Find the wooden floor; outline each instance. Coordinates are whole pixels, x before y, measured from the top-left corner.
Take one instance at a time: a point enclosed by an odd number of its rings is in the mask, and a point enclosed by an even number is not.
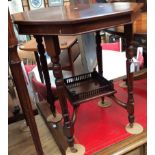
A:
[[[23,120],[9,125],[8,128],[8,154],[11,155],[35,155],[37,154],[35,150],[32,138],[29,130],[23,130],[23,128],[25,125],[25,121]],[[61,155],[61,154],[51,134],[45,124],[40,115],[36,115],[38,116],[35,116],[38,129],[41,140],[42,145],[43,149],[45,155]]]

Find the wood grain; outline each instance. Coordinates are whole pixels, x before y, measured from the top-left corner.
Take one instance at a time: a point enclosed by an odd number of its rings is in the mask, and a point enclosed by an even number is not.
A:
[[[24,122],[25,121],[20,121],[9,125],[8,132],[8,142],[9,140],[8,147],[8,154],[11,155],[36,155],[35,147],[34,147],[30,132],[24,132],[20,130],[21,126],[23,126]],[[40,137],[41,142],[43,149],[45,155],[61,155],[61,154],[51,134],[45,124],[40,115],[38,115],[35,117],[38,128],[38,130]]]
[[[71,6],[67,6],[51,7],[37,10],[20,13],[14,15],[14,23],[18,24],[19,32],[21,34],[44,35],[48,34],[49,35],[57,34],[58,35],[73,35],[77,34],[90,32],[110,27],[125,24],[131,23],[136,17],[139,13],[140,9],[143,5],[142,3],[136,4],[138,3],[131,3],[125,2],[127,3],[107,3],[99,4],[101,3],[91,4],[80,4],[75,7]]]

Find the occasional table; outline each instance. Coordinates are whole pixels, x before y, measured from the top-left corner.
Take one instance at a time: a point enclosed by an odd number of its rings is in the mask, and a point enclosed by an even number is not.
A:
[[[53,124],[47,123],[54,136],[55,140],[64,155],[68,145],[70,150],[75,153],[80,150],[77,150],[74,144],[74,125],[77,111],[79,106],[87,101],[98,97],[102,97],[104,99],[105,96],[111,97],[119,105],[127,110],[128,114],[129,124],[129,128],[134,128],[134,109],[133,86],[133,61],[132,63],[133,51],[132,46],[130,46],[133,36],[133,31],[132,24],[138,15],[143,4],[131,3],[109,3],[99,4],[79,4],[75,6],[67,6],[53,7],[20,13],[14,15],[14,23],[17,24],[20,34],[34,35],[35,38],[38,45],[38,51],[40,55],[47,91],[47,102],[51,103],[50,109],[55,118],[56,116],[56,109],[54,103],[55,100],[52,93],[47,64],[45,57],[45,50],[42,38],[44,38],[46,49],[53,63],[53,72],[56,79],[55,81],[57,90],[58,97],[60,104],[62,112],[63,118],[63,129],[60,123],[58,123],[52,127]],[[102,65],[102,50],[100,45],[101,43],[100,30],[111,27],[120,25],[124,25],[125,36],[127,41],[126,58],[127,58],[126,63],[127,73],[128,97],[126,103],[123,102],[116,98],[115,94],[116,92],[113,85],[112,81],[109,81],[102,76],[103,72]],[[93,72],[64,79],[63,78],[60,62],[59,60],[60,50],[58,35],[76,35],[90,32],[96,32],[96,50],[98,66],[98,73],[94,70]],[[69,115],[67,104],[67,98],[69,99],[74,109],[72,116]],[[41,110],[46,122],[47,113],[44,107],[39,106]],[[65,138],[63,138],[62,129],[67,140],[67,144]]]

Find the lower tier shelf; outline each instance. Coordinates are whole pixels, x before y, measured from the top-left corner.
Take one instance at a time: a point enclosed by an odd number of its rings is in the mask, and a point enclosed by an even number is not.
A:
[[[73,105],[77,105],[83,102],[85,102],[89,100],[97,98],[103,96],[101,97],[107,96],[114,95],[112,94],[116,93],[116,89],[115,91],[114,88],[112,81],[109,81],[103,77],[98,73],[95,71],[93,71],[93,72],[76,76],[64,79],[65,88],[66,88],[67,95],[69,99]]]

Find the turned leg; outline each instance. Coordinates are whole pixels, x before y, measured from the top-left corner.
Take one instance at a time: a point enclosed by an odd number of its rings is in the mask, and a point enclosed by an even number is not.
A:
[[[70,119],[68,110],[67,103],[65,95],[65,90],[64,85],[62,72],[61,67],[59,60],[60,49],[59,44],[58,36],[46,36],[44,37],[45,41],[46,47],[48,53],[51,57],[51,59],[53,63],[53,72],[56,79],[55,82],[57,90],[57,92],[59,100],[61,107],[63,117],[64,121],[64,128],[63,126],[65,136],[67,137],[67,141],[70,148],[72,152],[76,152],[77,151],[74,147],[74,140],[73,136],[74,132],[74,128],[73,124]]]
[[[41,36],[35,36],[37,44],[39,55],[40,53],[40,58],[42,69],[44,75],[44,79],[46,84],[47,94],[47,101],[50,105],[50,109],[54,117],[56,117],[56,109],[54,104],[55,100],[55,98],[52,92],[51,88],[51,84],[49,75],[47,63],[45,54],[45,50],[44,46],[42,42],[43,41]]]
[[[97,57],[98,71],[101,76],[103,76],[103,72],[102,61],[102,53],[101,40],[100,31],[97,31],[96,34],[96,53]]]
[[[103,67],[102,64],[103,66],[102,61],[102,53],[101,40],[100,31],[96,31],[96,52],[97,58],[98,70],[99,74],[103,76]],[[104,97],[101,97],[101,100],[103,104],[104,102]]]
[[[127,78],[127,82],[128,98],[127,105],[128,117],[131,128],[132,127],[134,122],[134,105],[133,90],[133,69],[132,71],[133,59],[132,61],[133,53],[134,53],[133,50],[133,46],[130,46],[127,50],[127,58],[126,62]]]
[[[96,31],[96,53],[97,57],[98,71],[101,76],[103,76],[103,65],[102,54],[101,39],[100,31]],[[100,105],[104,107],[105,102],[105,101],[104,97],[101,97],[101,103],[99,103]],[[108,107],[108,103],[107,105],[105,107]]]
[[[134,72],[133,66],[134,68],[132,59],[134,55],[134,52],[133,47],[134,46],[130,45],[133,37],[133,33],[132,24],[129,24],[124,26],[124,30],[126,38],[126,44],[127,48],[126,53],[126,59],[127,57],[126,63],[127,79],[127,83],[128,99],[127,104],[128,118],[130,125],[130,127],[132,127],[134,122],[134,106],[133,89],[133,70]]]

